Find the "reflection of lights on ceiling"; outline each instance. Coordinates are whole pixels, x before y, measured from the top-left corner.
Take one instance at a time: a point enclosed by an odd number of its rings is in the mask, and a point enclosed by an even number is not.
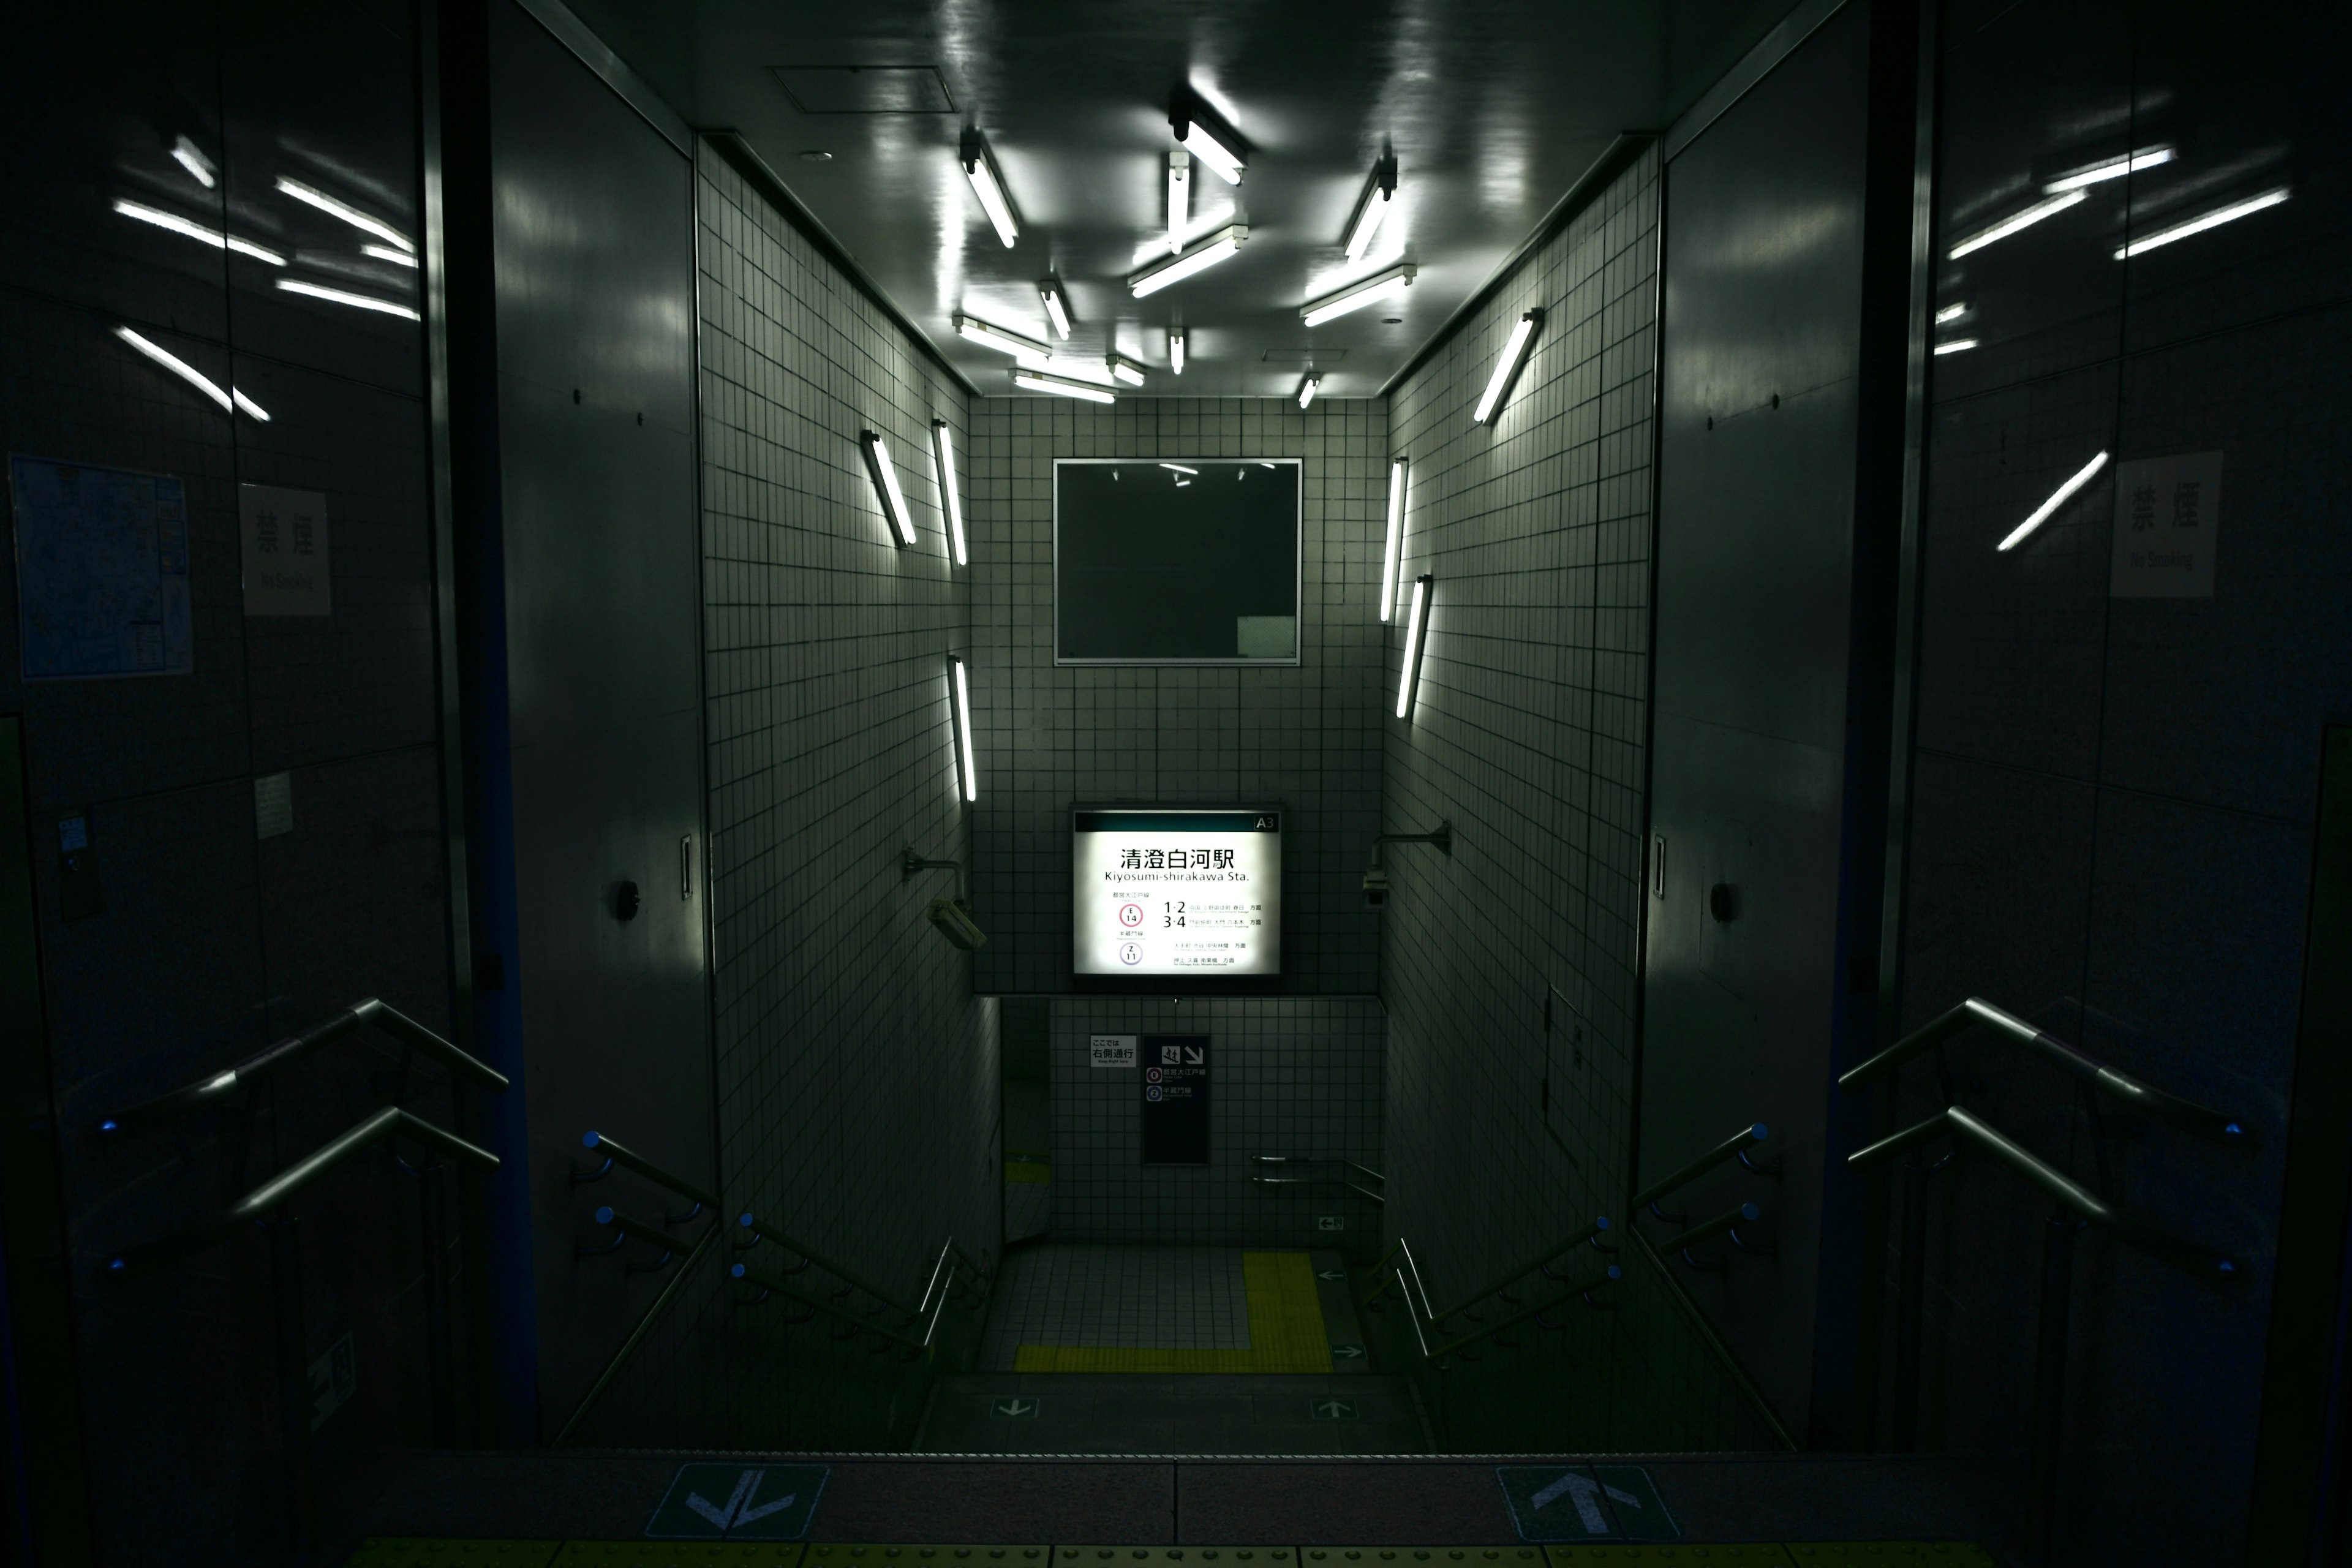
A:
[[[1346,255],[1350,261],[1360,259],[1388,216],[1393,201],[1397,182],[1396,165],[1392,157],[1383,156],[1375,165],[1350,219],[1345,241]]]
[[[2050,197],[1957,243],[1948,253],[1950,258],[1957,259],[2022,230],[2084,200],[2085,192],[2077,188]]]
[[[2109,452],[2102,450],[2082,468],[2068,479],[2040,506],[1996,546],[1998,552],[2009,551],[2030,536],[2100,471],[2109,459]]]
[[[1071,321],[1061,284],[1056,278],[1049,278],[1038,281],[1037,288],[1046,312],[1058,336],[1066,342],[1071,332]]]
[[[1146,382],[1146,368],[1137,362],[1114,353],[1106,356],[1107,366],[1114,379],[1130,385],[1141,386]]]
[[[233,387],[226,392],[214,381],[177,357],[127,326],[117,327],[115,336],[152,362],[173,374],[208,397],[224,411],[238,408],[258,421],[268,422],[271,416],[246,395]]]
[[[1189,106],[1178,108],[1171,121],[1175,140],[1205,167],[1229,184],[1238,185],[1246,164],[1243,155],[1198,121],[1196,109]]]
[[[326,213],[405,252],[414,252],[415,245],[408,236],[388,224],[320,190],[282,175],[276,181],[276,188],[281,193]]]
[[[944,419],[933,419],[933,448],[943,511],[947,519],[954,563],[960,567],[968,564],[968,553],[955,468],[951,428]]]
[[[125,199],[117,199],[113,205],[115,213],[212,246],[243,255],[273,266],[286,266],[286,257],[254,243],[171,213]]]
[[[1171,462],[1162,461],[1158,466],[1175,473],[1187,476],[1197,477],[1199,470],[1193,468]]]
[[[1171,254],[1181,251],[1182,245],[1182,231],[1189,222],[1192,155],[1181,151],[1171,151],[1169,154],[1167,179],[1167,248]]]
[[[1971,338],[1963,338],[1940,342],[1935,345],[1933,352],[1937,356],[1971,350],[1978,346],[1978,340]]]
[[[1051,374],[1039,370],[1024,368],[1012,372],[1013,384],[1024,390],[1041,392],[1108,405],[1117,402],[1116,395],[1103,386]]]
[[[1412,283],[1417,269],[1412,263],[1401,264],[1300,309],[1303,324],[1313,327],[1399,293]]]
[[[1937,325],[1947,324],[1958,319],[1968,313],[1970,307],[1965,303],[1957,303],[1943,308],[1935,314],[1934,321]]]
[[[902,549],[912,546],[916,539],[914,523],[882,435],[870,429],[860,433],[861,448],[878,500],[893,532],[893,542]]]
[[[291,279],[280,279],[276,286],[282,290],[367,310],[399,316],[411,321],[420,320],[419,312],[408,305]]]
[[[1303,377],[1297,394],[1297,405],[1303,410],[1310,405],[1318,391],[1321,376],[1310,373]]]
[[[1134,297],[1140,299],[1198,273],[1234,255],[1248,235],[1246,225],[1230,225],[1167,261],[1131,274],[1127,280]]]
[[[2181,222],[2131,241],[2113,253],[2116,259],[2125,259],[2284,203],[2291,196],[2288,187],[2281,186],[2240,202]]]
[[[414,255],[390,247],[374,244],[366,244],[360,247],[361,253],[365,256],[411,268],[417,267],[418,263]]]
[[[1474,423],[1486,424],[1497,413],[1519,366],[1528,353],[1533,335],[1540,324],[1543,312],[1539,310],[1532,310],[1525,313],[1514,326],[1474,413]]]
[[[1169,352],[1171,374],[1181,375],[1184,368],[1187,348],[1187,333],[1181,329],[1171,329],[1169,332]]]
[[[181,135],[176,140],[171,153],[172,157],[205,189],[215,188],[216,182],[216,165],[188,136]]]
[[[1049,344],[958,312],[950,320],[959,335],[969,341],[1023,360],[1045,361],[1051,353]]]
[[[1413,586],[1405,634],[1402,666],[1395,711],[1400,720],[1407,718],[1411,710],[1417,686],[1425,639],[1427,602],[1433,586],[1433,574],[1424,574],[1417,577]]]
[[[1379,620],[1384,624],[1391,618],[1401,555],[1408,473],[1408,458],[1397,458],[1392,462],[1388,504],[1388,521],[1379,605]]]
[[[2137,151],[2126,156],[2105,161],[2069,172],[2045,184],[2043,187],[2045,194],[2058,194],[2123,177],[2130,174],[2171,162],[2176,155],[2171,146],[2159,144]]]
[[[966,130],[961,140],[960,159],[979,203],[1004,247],[1013,247],[1018,236],[1018,221],[1013,211],[990,149],[977,130]]]

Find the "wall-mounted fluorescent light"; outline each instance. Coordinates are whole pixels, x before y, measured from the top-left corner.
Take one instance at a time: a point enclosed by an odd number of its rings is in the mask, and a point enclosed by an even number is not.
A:
[[[1939,325],[1947,324],[1967,314],[1970,307],[1965,303],[1956,303],[1945,307],[1937,311],[1933,319],[1935,323]]]
[[[117,327],[116,336],[142,355],[198,390],[224,411],[238,408],[258,421],[268,422],[270,416],[240,391],[233,387],[225,392],[220,385],[182,360],[127,326]]]
[[[2135,152],[2126,156],[2105,161],[2068,172],[2045,184],[2043,187],[2045,194],[2054,195],[2122,177],[2129,174],[2171,162],[2175,156],[2174,150],[2168,145],[2158,144]]]
[[[2008,552],[2029,537],[2100,471],[2109,460],[2109,452],[2103,450],[2066,480],[2041,505],[1997,545],[1997,552]]]
[[[1400,720],[1409,718],[1416,692],[1426,632],[1428,601],[1433,587],[1433,575],[1425,573],[1417,577],[1413,585],[1405,633],[1402,665],[1395,711]]]
[[[226,249],[274,266],[284,267],[288,259],[278,252],[173,213],[125,199],[117,199],[112,206],[115,213],[208,245],[216,249]]]
[[[1228,225],[1165,261],[1129,275],[1127,281],[1134,297],[1140,299],[1203,270],[1234,255],[1248,235],[1246,225]]]
[[[1474,423],[1487,424],[1497,415],[1528,353],[1544,316],[1541,309],[1527,310],[1514,327],[1496,363],[1495,368],[1474,412]]]
[[[991,152],[977,130],[966,130],[962,135],[959,158],[982,210],[1005,247],[1014,246],[1020,226]]]
[[[860,435],[861,447],[878,500],[892,529],[894,544],[903,549],[915,543],[914,523],[882,435],[867,429]]]
[[[1392,460],[1388,504],[1388,518],[1379,602],[1379,620],[1384,624],[1391,620],[1394,605],[1402,537],[1408,475],[1408,458],[1398,458]]]
[[[279,176],[275,186],[279,192],[329,214],[404,251],[415,251],[415,244],[408,236],[388,224],[321,191],[289,177]]]
[[[2084,200],[2086,192],[2078,188],[2053,195],[1958,242],[1948,252],[1949,258],[1958,259],[1997,241],[2013,235]]]
[[[2134,240],[2113,252],[2116,260],[2126,258],[2282,204],[2290,198],[2290,189],[2282,186],[2233,205],[2194,217]]]
[[[1171,254],[1181,251],[1182,245],[1181,234],[1190,220],[1190,197],[1192,155],[1180,150],[1169,153],[1166,192],[1167,201],[1167,248]]]
[[[1321,378],[1319,374],[1310,373],[1303,377],[1297,393],[1297,405],[1303,410],[1310,405],[1318,392]]]
[[[1182,328],[1171,328],[1168,333],[1169,353],[1171,374],[1181,375],[1184,370],[1187,350],[1187,333]]]
[[[1301,308],[1302,322],[1311,328],[1402,291],[1412,283],[1417,268],[1413,264],[1400,264]]]
[[[977,801],[977,780],[976,759],[973,744],[967,666],[961,658],[951,655],[948,658],[956,758],[963,799],[969,803]]]
[[[181,135],[176,139],[171,155],[182,167],[205,189],[215,188],[216,182],[216,165],[188,136]]]
[[[276,285],[278,289],[366,310],[400,316],[411,321],[422,320],[417,310],[408,305],[291,279],[279,279]]]
[[[1961,338],[1937,343],[1933,350],[1934,355],[1942,355],[1971,350],[1979,345],[1979,341],[1973,338]]]
[[[1215,175],[1229,184],[1238,185],[1247,163],[1237,137],[1228,129],[1202,124],[1201,105],[1187,95],[1180,95],[1179,101],[1171,107],[1171,130],[1176,142]]]
[[[950,317],[955,330],[964,339],[1020,359],[1045,362],[1052,353],[1047,343],[959,312]]]
[[[412,254],[389,247],[371,243],[362,245],[360,248],[362,255],[412,268],[417,268],[417,258]]]
[[[1017,369],[1012,373],[1013,384],[1024,390],[1046,393],[1103,404],[1111,404],[1117,401],[1116,395],[1107,388],[1094,384],[1055,375],[1034,369]]]
[[[1066,341],[1071,333],[1071,320],[1063,288],[1058,279],[1050,277],[1038,281],[1037,289],[1050,321],[1060,338]]]
[[[1179,474],[1196,477],[1199,472],[1197,468],[1171,462],[1161,461],[1158,466]]]
[[[1397,167],[1393,155],[1385,155],[1376,163],[1349,223],[1345,242],[1346,255],[1351,262],[1361,258],[1392,207],[1397,181]]]
[[[934,419],[931,424],[933,452],[943,514],[947,520],[953,562],[959,568],[969,563],[953,447],[951,429],[945,419]]]
[[[1106,356],[1107,367],[1115,380],[1128,384],[1139,386],[1145,384],[1147,372],[1145,365],[1113,352]]]

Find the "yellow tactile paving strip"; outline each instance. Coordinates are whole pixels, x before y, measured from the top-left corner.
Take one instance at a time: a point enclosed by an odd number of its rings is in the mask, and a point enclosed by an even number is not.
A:
[[[809,1545],[804,1568],[903,1568],[928,1563],[951,1568],[1045,1568],[1052,1549],[1045,1545],[950,1545],[888,1543],[820,1542]]]
[[[1244,1252],[1242,1259],[1250,1343],[1247,1349],[1020,1346],[1015,1355],[1016,1373],[1330,1373],[1332,1362],[1309,1255],[1303,1252]]]

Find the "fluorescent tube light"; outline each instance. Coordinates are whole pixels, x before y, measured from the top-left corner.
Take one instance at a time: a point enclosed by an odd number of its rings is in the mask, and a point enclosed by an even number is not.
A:
[[[1403,527],[1408,474],[1408,458],[1399,458],[1392,460],[1388,504],[1388,521],[1379,600],[1379,619],[1382,624],[1391,621],[1395,600]]]
[[[1169,352],[1171,374],[1181,375],[1184,369],[1187,349],[1187,333],[1181,329],[1171,329],[1169,332]]]
[[[950,427],[944,419],[934,419],[932,423],[933,450],[943,513],[947,520],[954,565],[961,567],[969,563]]]
[[[1486,424],[1497,414],[1528,353],[1534,335],[1540,326],[1543,315],[1541,310],[1531,310],[1524,313],[1514,328],[1496,363],[1495,368],[1474,412],[1474,423]]]
[[[1047,314],[1059,337],[1066,342],[1071,332],[1071,322],[1062,287],[1057,279],[1048,278],[1039,281],[1037,288]]]
[[[1236,224],[1223,227],[1166,261],[1131,274],[1126,281],[1135,298],[1140,299],[1192,276],[1234,255],[1248,235],[1247,226]]]
[[[967,666],[961,658],[950,655],[949,660],[954,738],[961,784],[964,800],[969,803],[977,801],[977,773],[972,735]]]
[[[230,395],[202,373],[127,326],[116,328],[116,336],[152,362],[171,372],[201,392],[226,412],[234,407]]]
[[[1297,405],[1303,410],[1310,405],[1318,390],[1321,378],[1319,374],[1310,374],[1303,377],[1297,395]]]
[[[977,131],[966,131],[961,145],[961,162],[982,208],[1005,247],[1013,247],[1020,229],[989,148]]]
[[[1190,479],[1181,479],[1174,481],[1175,488],[1185,488],[1190,486],[1193,481]]]
[[[415,245],[409,237],[392,226],[321,191],[285,176],[279,176],[275,186],[279,192],[329,214],[404,251],[415,252]]]
[[[214,189],[216,184],[216,174],[215,163],[187,136],[182,135],[176,139],[171,156],[205,189]]]
[[[1383,156],[1375,165],[1365,188],[1350,218],[1345,240],[1346,255],[1350,261],[1360,260],[1390,212],[1397,183],[1396,166],[1392,156]]]
[[[2104,161],[2067,173],[2044,184],[2044,193],[2053,195],[2122,177],[2129,174],[2171,162],[2175,156],[2174,150],[2168,145],[2159,144],[2132,153],[2127,156]]]
[[[1408,718],[1413,703],[1425,639],[1427,602],[1433,586],[1433,575],[1423,574],[1417,577],[1413,585],[1405,633],[1402,668],[1396,705],[1396,717],[1401,720]]]
[[[1360,309],[1378,300],[1402,292],[1413,280],[1417,268],[1409,263],[1394,267],[1301,308],[1302,323],[1310,328]]]
[[[1049,344],[958,312],[951,317],[952,324],[959,334],[965,339],[1019,359],[1043,362],[1051,355]]]
[[[373,244],[366,244],[360,247],[361,254],[376,259],[383,260],[411,268],[417,268],[418,262],[414,255],[391,247]]]
[[[1193,468],[1171,462],[1162,461],[1158,466],[1180,474],[1197,477],[1199,470]]]
[[[2077,188],[2053,195],[1959,241],[1948,252],[1949,258],[1958,259],[1999,240],[2015,234],[2084,200],[2086,192]]]
[[[1139,363],[1114,353],[1106,356],[1107,366],[1115,380],[1132,385],[1141,386],[1146,382],[1146,367]]]
[[[117,199],[113,205],[115,213],[206,244],[215,248],[233,251],[274,266],[286,266],[287,258],[278,252],[173,213],[125,199]]]
[[[893,530],[893,542],[903,549],[915,543],[915,528],[882,435],[870,429],[861,433],[860,441],[870,475],[886,516]]]
[[[2103,450],[2068,479],[2042,503],[2014,530],[1997,545],[1997,552],[2008,552],[2029,537],[2102,469],[2109,459],[2109,452]]]
[[[1933,353],[1937,356],[1971,350],[1978,346],[1978,340],[1971,338],[1963,338],[1940,342],[1935,345]]]
[[[2114,252],[2116,259],[2125,259],[2286,202],[2291,194],[2289,188],[2282,186],[2233,205],[2187,220],[2130,242]]]
[[[1013,384],[1025,390],[1042,392],[1108,405],[1117,402],[1116,395],[1106,388],[1088,383],[1051,374],[1039,370],[1024,368],[1012,372]]]
[[[1238,185],[1247,163],[1242,153],[1199,121],[1197,107],[1188,106],[1179,108],[1171,118],[1175,141],[1212,173],[1229,184]]]
[[[232,399],[236,406],[249,416],[260,422],[269,422],[271,416],[240,389],[232,386],[230,390]]]
[[[1183,151],[1171,151],[1168,156],[1167,190],[1167,248],[1171,254],[1181,251],[1182,232],[1189,222],[1192,156]]]
[[[364,310],[400,316],[411,321],[421,320],[418,311],[406,305],[291,279],[279,279],[276,286],[280,289]]]
[[[1938,310],[1933,318],[1935,324],[1940,325],[1948,323],[1958,319],[1969,311],[1969,306],[1965,303],[1956,303]]]

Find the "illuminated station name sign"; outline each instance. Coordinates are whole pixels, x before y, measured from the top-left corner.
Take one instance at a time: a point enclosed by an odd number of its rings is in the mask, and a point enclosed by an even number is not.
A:
[[[1080,809],[1074,814],[1074,971],[1079,975],[1273,975],[1280,973],[1281,813],[1272,809],[1150,807],[1126,809]]]

